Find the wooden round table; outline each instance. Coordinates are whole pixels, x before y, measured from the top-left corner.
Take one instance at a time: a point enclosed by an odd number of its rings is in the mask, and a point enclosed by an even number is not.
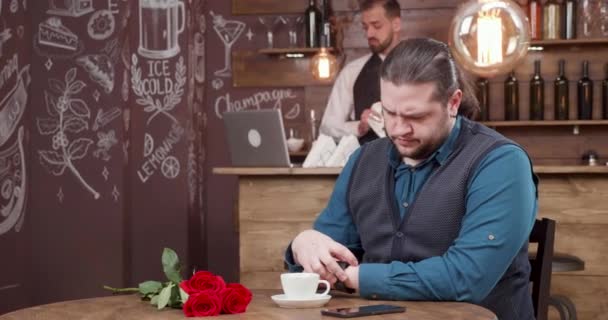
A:
[[[328,304],[323,308],[305,309],[287,309],[276,306],[269,297],[273,294],[277,294],[277,290],[255,290],[253,299],[246,313],[238,315],[220,315],[221,319],[258,320],[264,319],[285,320],[338,319],[320,315],[320,310],[325,308],[346,307],[386,303],[401,305],[407,308],[405,313],[390,314],[367,317],[365,319],[436,320],[442,319],[459,320],[496,320],[495,315],[490,311],[479,306],[467,303],[447,302],[426,302],[394,301],[386,302],[374,300],[367,300],[340,294],[334,295]],[[68,301],[27,308],[0,316],[0,320],[73,320],[77,319],[98,320],[114,319],[129,320],[170,320],[185,319],[183,311],[175,309],[168,309],[159,311],[147,302],[141,301],[137,295],[117,296]]]

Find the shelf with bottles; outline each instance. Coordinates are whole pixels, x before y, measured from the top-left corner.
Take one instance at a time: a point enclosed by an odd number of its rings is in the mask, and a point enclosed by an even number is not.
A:
[[[566,39],[560,39],[538,40],[532,40],[530,43],[530,47],[541,47],[574,46],[589,46],[604,45],[608,45],[608,37],[604,38],[588,38]]]

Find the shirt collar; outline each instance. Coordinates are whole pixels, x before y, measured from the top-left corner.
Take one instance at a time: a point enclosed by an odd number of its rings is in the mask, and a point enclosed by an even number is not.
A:
[[[433,160],[437,161],[439,165],[443,165],[447,159],[454,149],[455,143],[457,139],[460,132],[461,124],[461,117],[459,114],[456,119],[455,124],[450,133],[448,137],[438,149],[428,158],[422,162],[417,166],[421,166]],[[395,169],[399,167],[403,162],[394,144],[393,143],[388,152],[389,164]]]

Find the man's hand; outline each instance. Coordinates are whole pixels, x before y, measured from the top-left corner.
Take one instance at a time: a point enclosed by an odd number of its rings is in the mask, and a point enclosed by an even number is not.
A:
[[[359,122],[358,130],[359,136],[362,136],[366,134],[369,130],[370,129],[369,124],[369,120],[370,118],[377,119],[381,119],[381,116],[370,108],[368,108],[363,111],[361,115],[361,118]],[[379,121],[381,120],[376,120]]]
[[[345,271],[348,279],[343,283],[347,286],[346,287],[354,289],[359,292],[359,266],[352,266],[352,265],[345,269]]]
[[[339,279],[345,283],[348,279],[347,273],[338,265],[337,260],[346,262],[352,266],[356,266],[358,262],[356,258],[350,250],[341,244],[335,241],[329,237],[315,230],[307,230],[300,233],[293,241],[291,246],[295,261],[303,267],[305,272],[311,272],[319,274],[321,278],[329,281],[332,285]]]

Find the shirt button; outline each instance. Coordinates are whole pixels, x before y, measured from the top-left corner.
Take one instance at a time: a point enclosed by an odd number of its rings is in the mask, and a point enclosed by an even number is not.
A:
[[[491,233],[488,237],[489,240],[494,240],[495,238],[496,237],[492,234]]]
[[[406,202],[403,202],[402,204],[404,208],[406,208],[410,205]]]
[[[396,235],[398,238],[402,238],[404,236],[403,232],[399,231],[396,233]]]

